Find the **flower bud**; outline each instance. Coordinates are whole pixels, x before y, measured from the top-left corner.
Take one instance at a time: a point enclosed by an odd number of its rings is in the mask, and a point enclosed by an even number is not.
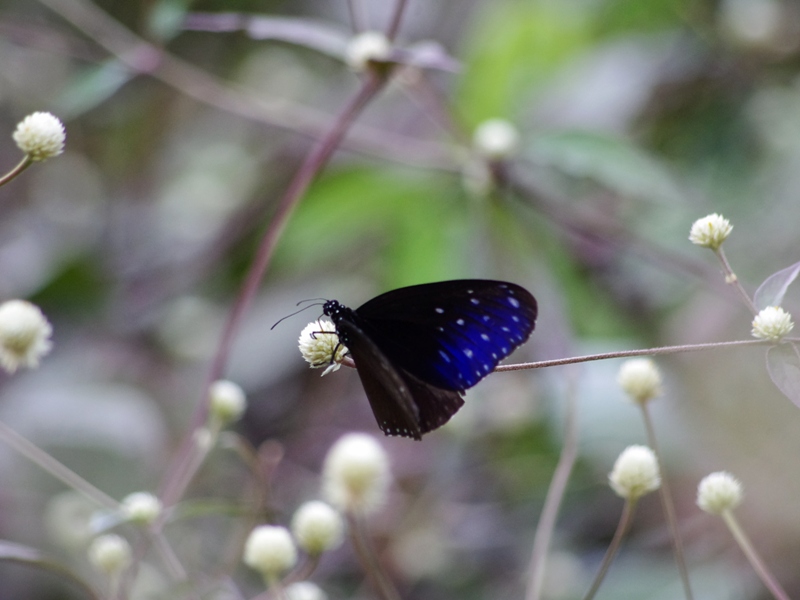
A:
[[[341,363],[348,351],[346,347],[340,343],[335,326],[331,321],[320,320],[309,323],[302,331],[298,340],[300,352],[305,360],[314,368],[327,367],[323,375],[339,369]]]
[[[392,49],[391,43],[387,37],[382,33],[377,31],[365,31],[353,37],[348,44],[346,51],[346,56],[347,62],[351,68],[357,71],[363,71],[370,62],[383,62],[389,59]]]
[[[224,426],[239,420],[246,409],[247,405],[245,393],[239,385],[233,382],[226,380],[217,380],[211,384],[209,391],[209,397],[210,401],[209,412],[212,418],[221,425]]]
[[[318,555],[325,551],[338,547],[343,542],[343,521],[339,513],[325,503],[317,501],[312,501],[304,504],[296,511],[292,520],[291,529],[298,546],[313,556]]]
[[[761,310],[752,321],[752,335],[757,338],[771,341],[778,342],[793,329],[793,322],[790,314],[784,311],[781,307],[771,306]]]
[[[508,158],[519,150],[520,139],[519,132],[513,124],[504,119],[495,118],[487,120],[478,125],[473,134],[473,146],[478,153],[487,158],[497,160]]]
[[[10,373],[14,373],[19,366],[36,367],[41,357],[50,351],[51,346],[50,337],[52,333],[52,327],[38,307],[31,303],[23,300],[11,300],[0,304],[0,364]]]
[[[162,509],[162,502],[154,495],[147,492],[136,492],[125,497],[122,502],[122,511],[127,520],[144,524],[149,524],[155,521],[161,513]]]
[[[662,394],[661,383],[661,376],[656,364],[649,358],[636,358],[625,361],[621,366],[617,378],[617,382],[630,398],[634,402],[642,404]]]
[[[618,495],[629,500],[636,500],[646,494],[659,488],[661,483],[658,463],[655,455],[650,448],[638,445],[632,445],[627,448],[619,455],[609,476],[609,482],[611,486]]]
[[[91,564],[98,570],[110,576],[120,573],[131,563],[132,553],[130,545],[123,537],[113,534],[107,534],[95,538],[88,548],[88,557]]]
[[[245,544],[244,561],[250,567],[260,572],[268,579],[275,578],[285,571],[293,567],[297,560],[297,550],[287,529],[279,526],[263,525],[255,528],[250,534]]]
[[[713,473],[702,479],[698,486],[697,503],[701,509],[709,513],[717,515],[734,508],[740,504],[742,497],[742,485],[729,473],[723,471]]]
[[[66,134],[63,125],[59,119],[47,112],[35,112],[21,120],[13,134],[13,138],[19,148],[33,161],[41,161],[59,155],[63,152]]]
[[[689,239],[694,244],[712,249],[717,250],[728,236],[732,230],[732,226],[729,221],[719,214],[714,213],[695,221],[691,228]]]
[[[388,459],[385,452],[378,442],[370,435],[358,433],[351,433],[340,438],[329,451],[325,459],[323,469],[323,492],[327,499],[335,506],[345,511],[357,511],[368,512],[376,508],[384,501],[390,478]]]

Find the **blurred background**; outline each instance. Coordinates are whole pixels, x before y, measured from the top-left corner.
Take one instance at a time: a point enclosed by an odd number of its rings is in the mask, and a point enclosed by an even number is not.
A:
[[[405,69],[372,104],[294,213],[255,302],[238,334],[224,375],[246,388],[250,408],[235,430],[273,460],[266,519],[285,525],[299,503],[319,497],[319,469],[327,449],[341,434],[358,429],[379,436],[390,455],[396,480],[386,507],[369,523],[382,558],[406,598],[522,598],[533,534],[561,447],[568,394],[575,393],[581,450],[553,539],[545,598],[581,598],[618,524],[622,501],[607,487],[607,475],[620,450],[646,440],[640,417],[615,383],[620,360],[491,376],[467,394],[465,406],[448,425],[419,442],[381,437],[355,372],[345,368],[322,379],[297,353],[297,337],[316,309],[269,328],[304,298],[335,298],[354,308],[380,292],[415,283],[465,277],[504,279],[526,286],[539,300],[540,318],[532,339],[509,360],[515,362],[662,345],[748,339],[751,315],[732,289],[726,288],[714,256],[686,239],[693,220],[716,211],[735,225],[725,250],[744,287],[752,293],[767,276],[800,260],[797,231],[800,214],[800,9],[783,0],[491,0],[410,0],[397,41],[402,47],[434,40],[461,69]],[[186,431],[225,320],[282,194],[313,141],[357,90],[360,78],[336,54],[354,30],[346,0],[222,1],[1,0],[0,7],[0,171],[7,172],[22,158],[10,137],[18,121],[35,110],[51,111],[67,125],[66,151],[0,188],[0,299],[27,298],[39,305],[54,325],[54,349],[38,369],[0,377],[0,419],[116,499],[138,490],[155,490]],[[665,394],[651,406],[680,520],[696,598],[737,600],[769,598],[721,522],[695,507],[696,484],[708,472],[725,469],[743,481],[746,499],[736,514],[788,594],[799,596],[800,411],[770,383],[762,348],[755,347],[661,357]],[[260,578],[235,561],[255,476],[231,447],[216,448],[188,490],[184,514],[166,527],[168,537],[208,598],[249,597],[260,591]],[[92,507],[6,447],[0,447],[0,538],[39,548],[92,581],[99,581],[85,561],[83,517]],[[634,526],[598,597],[652,599],[683,597],[660,504],[655,495],[642,500]],[[519,150],[508,162],[510,186],[497,188],[469,143],[475,126],[490,118],[506,118],[520,130]],[[297,44],[233,26],[231,31],[188,30],[192,12],[304,19]],[[351,550],[346,546],[324,557],[313,578],[334,599],[371,597]],[[0,564],[0,598],[79,598],[57,578],[18,565]],[[140,598],[180,597],[150,555],[141,572]],[[385,28],[393,2],[358,1],[371,28]],[[243,596],[225,595],[214,586],[231,573]],[[321,30],[340,43],[321,53],[313,33]],[[797,291],[789,291],[784,307],[800,315]],[[203,21],[227,30],[216,16]]]

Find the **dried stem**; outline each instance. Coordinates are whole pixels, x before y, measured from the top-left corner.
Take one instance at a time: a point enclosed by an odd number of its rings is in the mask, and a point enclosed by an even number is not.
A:
[[[636,500],[626,500],[621,517],[613,538],[605,555],[600,569],[584,599],[585,600],[591,600],[596,594],[621,545],[622,540],[628,529],[631,523],[636,504]]]
[[[10,172],[0,178],[0,186],[5,185],[16,177],[26,169],[33,163],[29,155],[26,155],[18,165],[13,168]]]
[[[659,489],[659,493],[671,535],[675,558],[687,600],[693,599],[683,546],[671,493],[662,465],[658,465],[661,473],[661,485]],[[659,463],[662,463],[661,454],[659,450],[654,427],[649,412],[647,403],[639,403],[647,434],[649,445],[655,454]]]
[[[743,287],[737,276],[733,271],[722,247],[720,247],[714,250],[714,251],[722,266],[725,277],[725,282],[731,286],[732,284],[742,298],[749,310],[755,315],[759,312],[753,301]]]
[[[576,402],[577,398],[574,379],[570,377],[567,395],[566,420],[565,426],[564,443],[561,454],[550,484],[534,538],[532,555],[529,567],[529,579],[524,600],[538,600],[541,596],[541,592],[544,579],[546,560],[558,514],[567,484],[578,454],[578,435]]]
[[[364,528],[362,518],[349,512],[347,516],[349,528],[349,535],[359,561],[381,600],[401,600],[400,595],[382,569],[378,559],[370,545]]]

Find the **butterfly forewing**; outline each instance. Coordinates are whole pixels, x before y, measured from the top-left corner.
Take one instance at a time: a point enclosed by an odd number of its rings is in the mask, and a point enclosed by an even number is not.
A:
[[[356,310],[360,326],[392,364],[406,371],[423,382],[444,390],[464,390],[474,385],[494,369],[496,365],[529,337],[534,328],[537,311],[536,300],[524,288],[510,283],[486,280],[457,280],[401,288],[381,295],[367,302]]]

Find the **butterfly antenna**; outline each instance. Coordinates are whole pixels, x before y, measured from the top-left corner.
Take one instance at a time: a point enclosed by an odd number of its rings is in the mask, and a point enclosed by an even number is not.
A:
[[[315,304],[310,304],[290,314],[283,317],[276,322],[270,329],[273,330],[278,324],[287,319],[298,314],[303,311],[314,306],[320,306],[325,302],[315,302]],[[319,301],[319,300],[324,301],[327,299],[321,298],[317,298],[313,299],[299,301],[297,305],[299,305],[304,302]]]

